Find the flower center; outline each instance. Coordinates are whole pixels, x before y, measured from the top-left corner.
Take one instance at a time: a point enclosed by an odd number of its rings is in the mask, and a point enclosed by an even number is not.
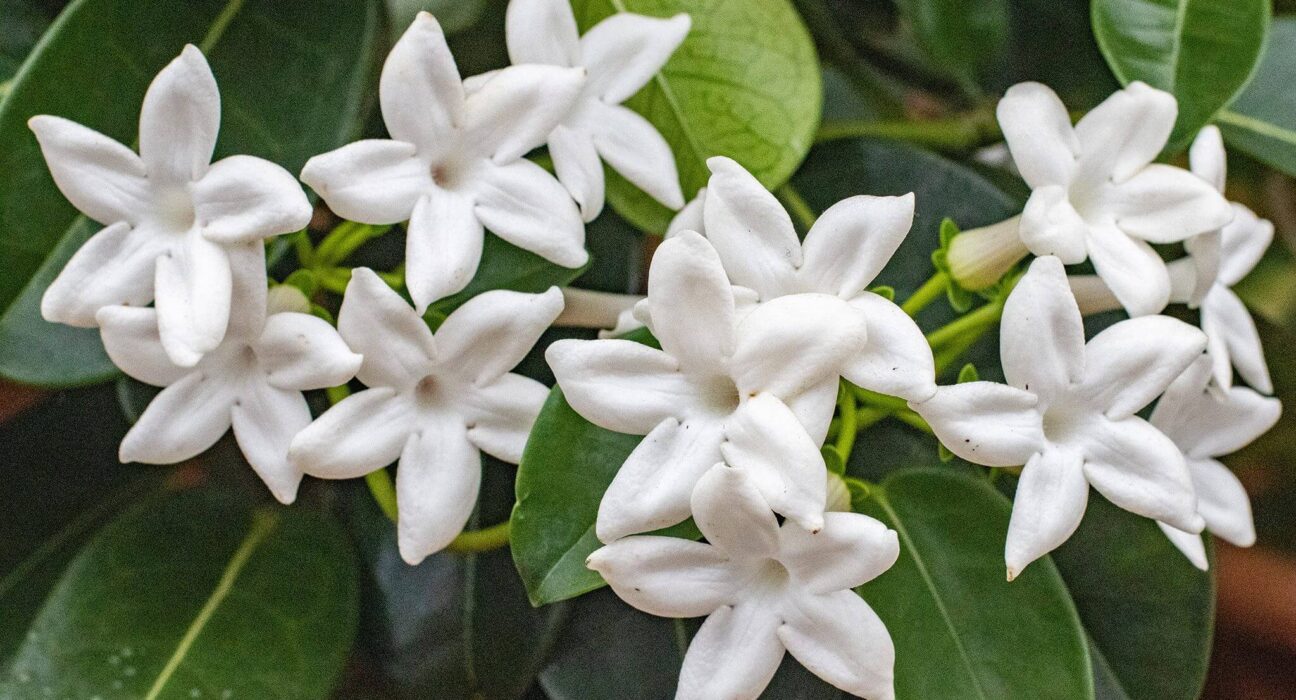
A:
[[[791,574],[781,562],[772,558],[761,561],[757,565],[756,572],[753,582],[756,595],[775,595],[787,588],[790,582]]]
[[[699,394],[707,411],[719,416],[727,416],[733,413],[739,406],[741,399],[739,392],[733,380],[725,376],[713,376],[698,379]]]
[[[414,392],[415,400],[420,406],[429,407],[440,403],[440,397],[441,393],[438,382],[435,376],[429,375],[421,379],[415,387]]]
[[[171,187],[162,191],[157,198],[157,215],[159,220],[167,229],[177,232],[184,232],[189,230],[194,224],[196,217],[192,197],[183,187]]]

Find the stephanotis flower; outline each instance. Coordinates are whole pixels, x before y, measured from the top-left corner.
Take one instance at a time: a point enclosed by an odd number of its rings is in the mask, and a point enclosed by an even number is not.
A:
[[[1280,417],[1282,406],[1278,399],[1263,396],[1248,388],[1234,387],[1222,392],[1208,389],[1212,371],[1210,358],[1201,357],[1170,385],[1152,413],[1151,423],[1169,437],[1184,452],[1196,491],[1199,512],[1210,532],[1237,546],[1248,547],[1255,543],[1255,533],[1249,500],[1243,486],[1228,468],[1214,458],[1240,450],[1272,427]],[[1202,539],[1199,535],[1182,531],[1163,523],[1159,523],[1166,536],[1199,568],[1206,571],[1208,564]]]
[[[290,461],[305,473],[324,478],[356,478],[397,462],[398,544],[402,557],[412,565],[445,547],[462,531],[476,504],[481,475],[480,451],[514,464],[519,461],[530,430],[549,392],[544,385],[532,379],[511,373],[562,309],[562,294],[556,287],[537,295],[500,290],[481,293],[452,313],[434,334],[415,310],[368,268],[356,268],[347,286],[337,325],[343,338],[365,358],[356,375],[368,388],[339,402],[296,436],[289,452]]]
[[[166,464],[188,460],[209,448],[232,427],[243,455],[281,503],[292,503],[303,473],[288,462],[288,448],[293,437],[311,422],[311,415],[302,391],[340,385],[350,380],[361,365],[362,357],[352,352],[330,323],[302,311],[306,307],[286,304],[284,295],[266,295],[263,244],[254,241],[229,246],[228,254],[237,271],[232,289],[233,311],[224,340],[192,367],[176,366],[165,352],[159,330],[160,314],[156,309],[119,305],[105,306],[96,315],[105,348],[112,361],[129,376],[164,389],[153,399],[119,446],[121,461]]]
[[[1025,465],[1017,489],[1004,552],[1010,581],[1030,563],[1063,543],[1079,525],[1085,509],[1090,484],[1117,506],[1190,532],[1200,532],[1203,526],[1184,456],[1172,440],[1135,414],[1165,390],[1203,351],[1207,342],[1200,330],[1170,317],[1152,315],[1118,322],[1085,343],[1081,315],[1069,289],[1062,263],[1055,256],[1037,258],[1006,301],[1001,325],[1001,362],[1008,385],[979,381],[941,387],[930,400],[910,404],[931,426],[940,441],[960,458],[991,467]]]
[[[528,65],[505,68],[468,97],[438,22],[427,12],[421,13],[392,49],[384,65],[379,86],[380,106],[391,140],[367,139],[310,159],[300,175],[341,217],[374,225],[407,221],[406,282],[419,313],[434,301],[462,290],[478,269],[486,228],[509,242],[564,267],[579,267],[587,261],[582,220],[568,193],[549,173],[521,156],[540,145],[570,111],[585,81],[583,69]]]
[[[1065,264],[1076,264],[1088,259],[1131,316],[1156,314],[1170,301],[1171,282],[1165,265],[1151,243],[1171,243],[1220,228],[1232,218],[1232,209],[1216,189],[1186,170],[1152,162],[1167,142],[1178,111],[1173,96],[1137,81],[1110,96],[1072,126],[1066,108],[1054,93],[1044,85],[1026,82],[1011,87],[997,106],[998,119],[1016,166],[1033,191],[1020,217],[954,237],[947,255],[951,272],[957,282],[973,290],[991,285],[1027,252],[1056,256]]]
[[[700,475],[727,455],[753,474],[757,485],[775,510],[813,531],[821,525],[826,496],[824,464],[816,448],[824,439],[834,409],[841,367],[867,339],[867,328],[857,312],[843,300],[823,294],[797,294],[762,304],[738,321],[734,291],[712,246],[698,234],[687,231],[662,243],[651,262],[648,297],[660,350],[628,340],[562,340],[552,344],[545,355],[569,404],[586,419],[611,431],[648,436],[635,448],[604,494],[596,524],[596,535],[604,542],[678,523],[690,515],[689,498]]]
[[[216,81],[202,53],[189,44],[151,83],[140,110],[139,153],[99,133],[61,117],[41,115],[29,120],[57,187],[79,211],[107,227],[88,238],[45,292],[40,309],[47,320],[83,327],[95,327],[98,309],[119,305],[142,307],[156,300],[161,341],[173,363],[190,368],[222,342],[231,316],[232,248],[305,227],[313,211],[297,180],[279,166],[262,159],[237,154],[211,164],[220,122],[220,98]]]
[[[686,36],[692,23],[688,15],[683,13],[664,19],[622,12],[605,19],[580,38],[569,0],[510,0],[506,15],[506,42],[511,61],[515,64],[540,64],[584,68],[589,76],[572,110],[548,136],[548,147],[558,177],[579,204],[585,221],[593,220],[603,208],[605,182],[601,160],[666,207],[677,210],[684,204],[674,157],[669,146],[650,121],[620,105],[655,76]],[[469,91],[495,76],[496,72],[468,79]]]
[[[814,535],[790,521],[779,525],[760,493],[741,470],[718,463],[700,479],[692,497],[694,519],[709,543],[651,535],[627,537],[592,552],[586,564],[601,574],[617,595],[633,606],[654,615],[677,618],[707,616],[685,654],[676,695],[677,700],[757,699],[774,675],[786,651],[817,676],[843,690],[870,700],[892,700],[895,649],[888,630],[868,604],[852,590],[891,568],[899,554],[897,534],[872,517],[855,513],[828,512],[823,528]]]

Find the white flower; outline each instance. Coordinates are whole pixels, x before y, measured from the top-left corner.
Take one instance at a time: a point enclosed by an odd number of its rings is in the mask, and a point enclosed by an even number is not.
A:
[[[288,462],[289,443],[312,419],[302,391],[340,385],[350,380],[361,365],[362,357],[352,352],[333,327],[318,317],[268,306],[264,267],[264,247],[258,240],[227,247],[237,272],[233,284],[233,310],[224,340],[192,367],[177,367],[165,353],[159,331],[160,314],[156,309],[117,305],[102,307],[96,315],[107,354],[126,374],[148,384],[167,387],[154,398],[119,446],[121,461],[166,464],[184,461],[206,450],[231,428],[245,457],[280,502],[292,503],[303,473]]]
[[[164,348],[174,363],[189,367],[222,342],[231,313],[231,248],[305,227],[313,211],[297,180],[277,165],[251,156],[233,156],[211,163],[220,123],[220,97],[214,77],[201,51],[190,45],[151,82],[140,111],[139,154],[100,133],[60,117],[41,115],[29,120],[56,184],[73,205],[90,218],[106,225],[78,250],[43,295],[41,310],[46,320],[93,328],[99,308],[120,305],[142,307],[155,300]]]
[[[383,67],[379,88],[381,111],[392,140],[363,140],[309,160],[300,175],[340,217],[371,224],[390,224],[407,220],[406,282],[419,313],[432,302],[462,290],[478,270],[485,228],[517,246],[564,267],[577,267],[586,263],[583,226],[574,203],[559,183],[541,167],[521,157],[538,146],[570,110],[584,82],[584,69],[529,65],[506,68],[468,97],[438,22],[428,13],[421,13],[392,49]]]
[[[765,689],[787,650],[811,672],[839,688],[870,700],[892,700],[895,649],[886,627],[866,602],[852,590],[891,568],[899,554],[897,534],[875,519],[856,513],[827,513],[824,527],[814,535],[789,521],[780,527],[756,488],[740,470],[718,464],[701,478],[692,497],[694,518],[709,544],[661,536],[631,536],[592,552],[586,564],[601,574],[618,596],[642,611],[665,617],[708,616],[690,644],[681,669],[676,700],[755,699]]]
[[[605,542],[678,523],[690,516],[689,499],[696,482],[706,470],[723,459],[752,473],[773,509],[812,530],[821,526],[826,496],[825,466],[817,447],[824,440],[835,406],[840,368],[868,338],[863,320],[845,301],[821,294],[798,294],[763,304],[738,321],[734,291],[711,244],[697,233],[685,232],[662,243],[651,262],[648,297],[660,350],[627,340],[562,340],[552,344],[545,355],[567,400],[580,415],[607,430],[647,436],[634,450],[607,489],[599,509],[595,533]]]
[[[1085,343],[1081,316],[1068,287],[1063,266],[1055,256],[1038,257],[1004,304],[1001,333],[1001,361],[1008,385],[980,381],[941,387],[930,400],[910,406],[926,419],[942,443],[959,457],[987,466],[1025,465],[1018,485],[1004,553],[1010,581],[1031,562],[1060,545],[1074,532],[1084,513],[1090,484],[1117,506],[1187,531],[1200,532],[1202,525],[1185,459],[1172,440],[1135,414],[1155,398],[1204,351],[1206,339],[1196,327],[1162,315],[1145,316],[1116,323]]]
[[[910,230],[914,212],[913,194],[898,197],[856,196],[841,201],[824,211],[801,242],[786,211],[772,194],[738,163],[726,157],[713,157],[707,161],[712,173],[700,211],[696,200],[682,211],[671,227],[691,225],[700,217],[704,222],[705,236],[714,245],[733,284],[756,291],[755,302],[766,303],[786,295],[811,292],[846,300],[867,323],[868,343],[858,348],[842,371],[842,376],[859,387],[912,400],[923,400],[935,392],[934,365],[931,350],[918,325],[893,302],[866,289],[889,260]]]
[[[1020,242],[1037,255],[1056,255],[1064,264],[1076,264],[1088,259],[1131,316],[1155,314],[1165,307],[1170,298],[1170,279],[1163,261],[1149,243],[1173,243],[1224,226],[1233,215],[1225,199],[1209,184],[1185,170],[1152,162],[1165,145],[1178,113],[1173,96],[1135,81],[1086,114],[1073,128],[1065,107],[1049,87],[1036,83],[1023,83],[1010,88],[997,107],[998,119],[1015,162],[1032,193],[1019,220]],[[975,240],[967,237],[950,250],[951,268],[964,253],[956,248]]]
[[[1215,458],[1241,449],[1272,427],[1281,415],[1281,402],[1246,388],[1234,387],[1223,393],[1207,389],[1211,378],[1211,360],[1203,356],[1170,385],[1152,413],[1151,423],[1172,439],[1185,455],[1198,498],[1198,510],[1210,532],[1238,546],[1247,547],[1255,543],[1255,531],[1248,497],[1237,477]],[[1201,537],[1160,523],[1161,528],[1175,545],[1200,569],[1207,570],[1208,562]]]
[[[506,15],[506,39],[510,60],[515,64],[539,64],[584,68],[589,75],[574,108],[548,136],[549,151],[559,180],[565,185],[580,206],[585,222],[594,219],[603,208],[605,183],[601,159],[636,186],[667,207],[677,210],[684,204],[674,157],[669,145],[650,122],[620,104],[640,90],[661,68],[687,35],[692,21],[683,12],[667,20],[624,12],[610,16],[580,37],[569,0],[510,0]],[[467,87],[471,92],[498,74],[491,73],[469,79]]]
[[[481,475],[480,451],[512,463],[519,462],[529,432],[549,391],[536,380],[510,373],[562,309],[562,294],[556,287],[537,295],[497,290],[477,295],[449,316],[434,336],[419,314],[367,267],[355,269],[339,314],[339,330],[348,343],[365,355],[357,376],[369,389],[351,395],[327,411],[293,439],[288,457],[305,473],[324,478],[355,478],[377,470],[399,459],[396,482],[399,515],[398,542],[403,559],[412,564],[445,547],[463,529],[476,504]]]

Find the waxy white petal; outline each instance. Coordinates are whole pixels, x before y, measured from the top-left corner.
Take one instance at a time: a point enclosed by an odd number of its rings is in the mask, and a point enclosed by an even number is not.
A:
[[[1050,447],[1032,457],[1023,469],[1017,487],[1005,545],[1005,558],[1009,580],[1016,578],[1030,563],[1061,545],[1071,536],[1079,525],[1086,508],[1089,491],[1089,485],[1082,468],[1082,455],[1073,449]]]
[[[1226,388],[1232,385],[1230,363],[1236,368],[1246,382],[1263,393],[1272,393],[1273,387],[1263,352],[1262,344],[1255,323],[1245,305],[1232,290],[1216,285],[1206,296],[1201,309],[1202,328],[1212,340],[1210,351],[1217,361],[1216,379],[1221,386]]]
[[[1206,381],[1209,377],[1209,360],[1203,357],[1174,382],[1158,402],[1150,421],[1175,442],[1188,457],[1205,458],[1227,455],[1246,446],[1275,425],[1281,413],[1281,402],[1248,389],[1237,387],[1227,390],[1222,398],[1207,388]]]
[[[180,55],[170,63],[154,78],[144,98],[140,115],[139,150],[151,181],[175,184],[183,184],[198,180],[207,172],[217,139],[221,110],[219,91],[214,77],[202,52],[192,45],[186,45]]]
[[[393,138],[414,145],[425,158],[432,159],[441,154],[454,140],[454,132],[464,121],[464,91],[459,72],[439,24],[431,14],[421,11],[395,44],[386,58],[380,78],[379,95],[384,122]]]
[[[780,560],[794,576],[798,585],[815,594],[824,594],[857,587],[875,578],[893,566],[900,553],[898,534],[876,519],[858,513],[842,512],[824,513],[825,525],[819,532],[813,533],[794,524],[784,524],[780,529]]]
[[[1091,485],[1116,505],[1131,512],[1164,522],[1184,531],[1199,532],[1203,524],[1196,511],[1197,504],[1189,474],[1182,453],[1168,437],[1137,416],[1131,416],[1120,420],[1098,420],[1089,426],[1084,437],[1085,461],[1084,472]]]
[[[417,311],[421,313],[432,303],[463,290],[475,275],[479,266],[484,242],[484,229],[475,212],[473,201],[462,193],[433,188],[415,204],[407,229],[406,250],[406,283]]]
[[[1086,241],[1089,257],[1096,271],[1131,316],[1141,316],[1158,313],[1168,304],[1170,295],[1170,282],[1165,263],[1147,242],[1131,238],[1113,225],[1095,224],[1090,227]]]
[[[464,110],[464,132],[459,138],[465,147],[492,158],[496,164],[509,164],[544,143],[550,133],[570,112],[585,81],[585,69],[529,64],[511,66],[501,70],[466,99]]]
[[[671,220],[664,235],[665,238],[670,238],[683,231],[693,231],[705,235],[704,208],[707,195],[707,188],[703,187],[697,193]]]
[[[303,229],[310,221],[313,210],[296,178],[281,167],[267,160],[237,154],[213,163],[204,177],[193,185],[194,211],[196,224],[204,237],[219,243],[257,242],[266,238]]]
[[[1028,199],[1019,222],[1018,232],[1022,241],[1030,251],[1039,256],[1056,256],[1068,265],[1082,263],[1088,255],[1086,241],[1089,231],[1089,225],[1074,208],[1064,186],[1046,185],[1035,189]]]
[[[759,305],[744,318],[737,329],[737,339],[731,371],[741,393],[748,396],[765,390],[778,396],[792,396],[815,386],[828,377],[837,376],[866,345],[868,338],[866,317],[846,301],[824,294],[795,294],[776,298]]]
[[[463,530],[476,505],[481,478],[481,454],[468,438],[462,419],[453,413],[437,411],[422,411],[413,420],[413,431],[401,453],[396,476],[396,490],[399,515],[397,524],[398,544],[402,558],[411,565],[444,548]]]
[[[405,388],[411,386],[429,373],[437,351],[432,333],[420,316],[394,291],[369,268],[356,268],[347,287],[338,317],[338,330],[351,349],[363,355],[364,360],[356,376],[366,385]]]
[[[1111,190],[1111,200],[1107,205],[1108,209],[1116,218],[1116,226],[1128,235],[1154,243],[1174,243],[1194,235],[1216,230],[1233,219],[1233,209],[1218,191],[1208,183],[1189,172],[1169,165],[1150,164]]]
[[[550,344],[545,356],[568,403],[586,419],[606,429],[629,434],[646,434],[668,417],[687,414],[704,409],[698,389],[690,378],[679,372],[677,360],[662,351],[628,340],[611,339],[595,341],[564,339]]]
[[[1198,510],[1210,532],[1237,546],[1248,547],[1255,543],[1256,535],[1249,498],[1241,482],[1226,466],[1213,459],[1190,459],[1188,465],[1198,497]]]
[[[548,136],[548,146],[556,176],[579,206],[583,221],[588,222],[596,218],[603,208],[605,195],[605,181],[602,163],[592,138],[583,132],[561,124]]]
[[[791,655],[811,672],[840,689],[868,700],[893,700],[895,649],[890,634],[881,619],[859,595],[849,590],[838,590],[826,595],[800,595],[795,598],[795,614],[789,614],[777,635]]]
[[[777,613],[758,601],[746,601],[735,606],[723,606],[708,617],[690,643],[682,665],[675,700],[712,700],[719,698],[738,700],[755,700],[766,687],[777,670],[786,649],[777,632],[782,623]]]
[[[475,212],[485,227],[506,241],[540,256],[558,265],[569,268],[579,268],[589,260],[584,248],[585,232],[579,212],[566,190],[552,175],[531,161],[520,160],[507,165],[487,168],[475,190]]]
[[[295,435],[311,423],[311,415],[306,400],[299,391],[282,389],[260,381],[249,381],[239,394],[230,411],[234,434],[242,453],[276,498],[287,505],[295,500],[302,473],[288,459],[289,447]]]
[[[714,546],[683,539],[648,535],[621,539],[594,551],[587,560],[587,566],[600,574],[618,596],[634,607],[654,615],[665,617],[694,617],[706,615],[733,601],[740,582],[726,555]]]
[[[157,325],[157,315],[154,309],[114,305],[101,308],[96,316],[105,350],[116,367],[137,380],[156,386],[167,386],[187,375],[192,370],[175,365],[162,347]]]
[[[1206,337],[1199,330],[1181,321],[1165,316],[1146,316],[1116,323],[1093,337],[1085,347],[1084,373],[1078,389],[1090,402],[1092,406],[1114,420],[1125,418],[1142,409],[1158,396],[1206,349]]]
[[[665,139],[651,123],[637,113],[621,106],[593,103],[586,119],[593,136],[593,142],[598,153],[608,165],[637,187],[671,210],[682,208],[684,202],[674,155]]]
[[[1232,203],[1233,220],[1221,230],[1221,259],[1219,273],[1219,282],[1225,286],[1234,286],[1244,278],[1258,263],[1272,242],[1274,235],[1274,225],[1270,221],[1258,218],[1253,211],[1243,205]]]
[[[953,453],[971,462],[988,466],[1014,466],[1026,464],[1045,444],[1041,414],[1037,408],[1038,400],[1034,394],[1011,386],[982,381],[940,387],[931,398],[923,402],[910,404],[931,426],[938,439]]]
[[[214,444],[230,427],[230,410],[236,397],[231,386],[220,377],[209,376],[202,371],[194,371],[166,388],[153,399],[120,444],[119,457],[123,463],[173,464],[196,456]]]
[[[755,289],[765,301],[787,292],[796,268],[802,264],[802,249],[789,215],[772,195],[743,167],[729,158],[713,157],[706,162],[712,173],[708,185],[703,213],[707,239],[714,245],[733,283]]]
[[[505,35],[510,61],[514,64],[534,63],[567,66],[577,65],[580,60],[580,44],[577,26],[570,3],[566,0],[510,0],[505,15]]]
[[[825,466],[822,454],[789,408],[772,394],[762,393],[744,402],[726,423],[725,439],[720,449],[726,463],[745,472],[772,510],[794,521],[807,530],[817,531],[823,527],[826,496]]]
[[[936,391],[934,360],[930,346],[918,325],[898,305],[874,293],[864,292],[850,300],[850,305],[863,313],[867,329],[867,340],[863,348],[847,359],[840,374],[853,384],[875,392],[900,397],[910,401],[925,401]]]
[[[1069,183],[1075,164],[1075,156],[1080,147],[1066,107],[1051,89],[1041,83],[1025,82],[1011,86],[996,107],[997,118],[1016,166],[1025,181],[1034,189],[1049,185],[1064,185]]]
[[[312,157],[303,168],[300,178],[322,197],[331,209],[342,218],[370,224],[391,224],[408,220],[417,202],[433,188],[432,172],[428,163],[415,155],[415,145],[400,141],[369,139],[348,144],[330,152]]]
[[[685,12],[666,19],[621,12],[604,20],[589,30],[580,40],[582,59],[589,71],[588,91],[609,104],[619,104],[633,95],[654,76],[658,73],[688,33],[692,22]]]
[[[722,464],[715,464],[697,482],[691,498],[694,521],[709,543],[737,561],[754,561],[775,556],[779,551],[779,524],[755,482],[744,470]]]
[[[506,374],[483,386],[474,387],[468,396],[461,397],[460,411],[467,422],[469,440],[482,451],[504,461],[515,464],[519,463],[533,425],[549,393],[548,387],[533,379],[515,374]]]
[[[51,175],[59,189],[76,208],[91,218],[104,224],[123,222],[139,223],[143,214],[151,207],[152,193],[143,162],[132,150],[103,134],[61,117],[40,115],[30,119],[28,123],[40,146]]]
[[[1227,167],[1226,155],[1222,135],[1218,127],[1214,125],[1207,125],[1201,129],[1188,150],[1191,172],[1208,183],[1219,192],[1224,191],[1226,181]]]
[[[92,235],[74,254],[42,296],[41,313],[46,320],[79,327],[94,327],[96,312],[104,307],[120,305],[140,307],[148,304],[154,297],[153,279],[156,259],[169,249],[152,231],[132,228],[126,222],[118,222]]]
[[[529,294],[506,290],[493,290],[477,295],[451,314],[437,330],[436,339],[442,365],[477,385],[483,385],[493,381],[519,364],[563,309],[563,295],[556,286],[541,294]]]
[[[861,195],[842,200],[825,210],[806,235],[803,251],[803,261],[797,274],[803,289],[835,295],[848,300],[862,292],[885,266],[910,230],[914,212],[914,197],[911,193],[897,197],[878,197]]]
[[[1083,377],[1085,366],[1085,337],[1082,317],[1073,296],[1061,261],[1055,256],[1037,258],[1006,300],[1002,314],[1000,350],[1002,366],[1008,384],[1036,394],[1046,403]]]
[[[339,334],[327,321],[308,314],[291,312],[273,314],[268,317],[256,348],[257,358],[268,382],[275,387],[300,391],[343,385],[352,378],[361,366],[363,357],[351,351]]]
[[[156,261],[154,287],[161,339],[172,361],[181,366],[194,366],[204,354],[216,348],[225,336],[231,312],[232,277],[230,256],[225,247],[204,238],[195,231],[184,234],[183,242],[171,248],[168,255],[162,255]]]
[[[1176,548],[1182,552],[1197,569],[1204,571],[1209,570],[1209,562],[1206,552],[1202,534],[1184,532],[1158,521],[1158,526]]]
[[[652,312],[652,328],[663,349],[677,360],[684,371],[720,375],[727,372],[727,360],[735,350],[734,326],[736,319],[734,295],[718,255],[709,242],[696,233],[685,232],[660,244],[651,262],[648,285],[648,303]]]
[[[289,459],[304,473],[322,478],[339,479],[361,477],[396,461],[414,428],[415,407],[408,398],[387,387],[381,387],[362,391],[347,397],[335,405],[295,436],[289,449]]]
[[[1136,81],[1113,94],[1079,120],[1075,128],[1081,153],[1077,170],[1084,176],[1105,178],[1110,175],[1117,183],[1123,181],[1154,160],[1167,142],[1177,116],[1177,103],[1172,95]]]

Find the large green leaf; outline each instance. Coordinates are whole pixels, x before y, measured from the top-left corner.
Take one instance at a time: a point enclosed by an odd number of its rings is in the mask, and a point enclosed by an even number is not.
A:
[[[139,504],[101,531],[71,564],[41,610],[0,685],[3,697],[232,698],[327,698],[344,661],[355,629],[357,588],[355,559],[344,534],[336,525],[304,508],[251,508],[220,492],[197,490]]]
[[[1296,92],[1292,89],[1296,76],[1296,17],[1281,17],[1273,21],[1265,54],[1252,81],[1233,103],[1216,115],[1216,119],[1230,145],[1290,175],[1296,175]]]
[[[1172,152],[1182,147],[1244,88],[1258,63],[1272,12],[1269,0],[1094,0],[1092,7],[1092,27],[1109,65],[1122,84],[1138,80],[1174,94],[1178,101],[1178,118],[1167,149]]]
[[[1007,42],[1009,31],[1008,0],[976,0],[972,2],[956,0],[899,0],[896,4],[904,21],[908,24],[923,52],[945,73],[955,78],[974,93],[980,90],[975,86],[983,72],[995,63]]]
[[[1004,580],[1003,547],[1011,506],[983,480],[947,470],[910,470],[893,473],[857,508],[889,525],[900,534],[901,555],[894,567],[859,590],[886,624],[896,644],[896,695],[900,698],[1057,698],[1069,700],[1093,697],[1092,672],[1084,632],[1058,571],[1047,558],[1036,562],[1011,584]]]
[[[726,155],[741,163],[769,188],[781,185],[797,168],[811,144],[819,121],[822,91],[818,61],[808,31],[788,0],[574,0],[573,6],[581,31],[586,31],[606,17],[623,10],[657,17],[686,12],[693,18],[691,32],[658,76],[625,104],[651,121],[672,147],[686,199],[691,198],[710,176],[705,162],[710,156]],[[663,234],[672,213],[609,170],[607,197],[616,210],[642,230]]]
[[[4,20],[0,25],[0,98],[7,90],[9,81],[17,71],[22,62],[35,45],[56,14],[56,10],[50,8],[47,4],[31,0],[0,0],[0,15]]]
[[[53,114],[73,119],[128,144],[135,142],[139,106],[150,79],[189,42],[204,47],[222,90],[222,126],[216,157],[242,152],[267,158],[295,173],[309,156],[347,142],[359,126],[381,25],[380,0],[295,3],[270,0],[196,0],[188,3],[163,0],[77,0],[64,11],[23,65],[0,106],[0,255],[5,261],[5,274],[0,277],[0,376],[37,385],[74,385],[102,380],[115,373],[93,329],[74,329],[45,322],[39,315],[39,297],[70,256],[99,227],[77,213],[55,188],[26,121],[35,114]]]
[[[1214,617],[1215,588],[1213,575],[1196,570],[1172,545],[1153,522],[1118,509],[1097,494],[1091,494],[1085,518],[1076,534],[1052,555],[1065,580],[1085,627],[1102,656],[1111,682],[1129,697],[1163,700],[1190,700],[1199,696],[1209,661]]]
[[[448,314],[476,295],[489,290],[505,289],[530,293],[542,293],[552,286],[566,286],[582,274],[590,265],[580,268],[570,269],[554,264],[535,254],[515,246],[492,234],[486,234],[481,263],[474,277],[461,292],[434,303],[431,308],[439,313]]]

